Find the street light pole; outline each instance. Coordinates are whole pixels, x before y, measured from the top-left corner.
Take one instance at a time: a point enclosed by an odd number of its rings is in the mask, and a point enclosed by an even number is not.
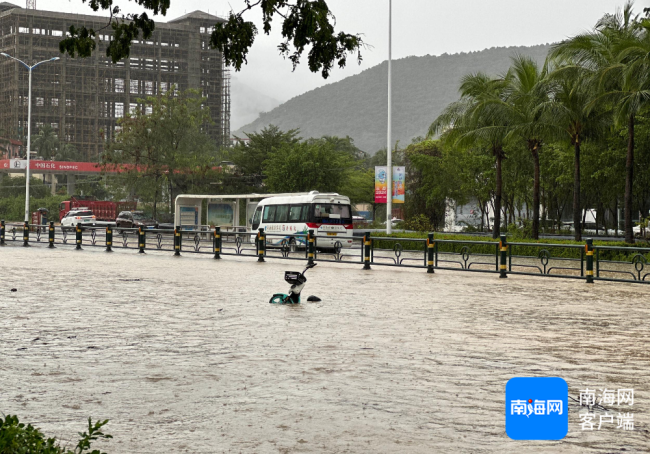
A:
[[[30,186],[30,169],[31,147],[31,99],[32,77],[32,69],[30,66],[29,71],[28,96],[28,111],[27,144],[26,185],[25,208],[25,222],[30,222],[29,215],[29,208]]]
[[[387,201],[386,230],[387,234],[392,234],[392,196],[393,192],[392,171],[392,140],[391,136],[392,130],[392,76],[391,72],[392,66],[392,0],[389,0],[389,35],[388,58],[388,107],[387,130]]]
[[[0,53],[0,55],[14,60],[22,64],[26,69],[27,67],[29,73],[28,94],[28,111],[27,144],[26,181],[25,215],[24,220],[25,222],[29,222],[29,208],[30,186],[30,168],[31,146],[31,101],[32,79],[32,70],[41,64],[52,61],[56,61],[60,59],[59,57],[54,57],[50,59],[39,62],[31,66],[16,58],[5,53]]]

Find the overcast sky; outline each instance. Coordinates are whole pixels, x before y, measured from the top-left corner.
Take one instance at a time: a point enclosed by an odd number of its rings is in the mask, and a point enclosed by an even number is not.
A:
[[[437,55],[480,50],[493,47],[543,44],[555,42],[592,28],[599,18],[623,6],[624,0],[393,0],[393,59],[410,56]],[[291,63],[279,56],[276,47],[281,41],[279,32],[280,22],[276,23],[271,36],[259,34],[248,58],[248,65],[238,73],[232,73],[234,84],[246,85],[267,96],[283,101],[322,85],[339,80],[376,65],[387,59],[388,47],[388,0],[327,0],[337,20],[337,29],[350,33],[360,33],[371,47],[363,51],[363,62],[358,66],[353,58],[344,70],[335,69],[329,79],[323,80],[320,74],[311,74],[304,64],[292,73]],[[190,0],[171,0],[171,6],[166,17],[156,17],[156,20],[166,21],[195,10],[201,10],[226,17],[229,10],[241,11],[244,0],[214,1]],[[92,10],[80,0],[37,0],[37,9],[93,14]],[[124,0],[113,0],[127,12],[139,12],[135,3]],[[635,10],[640,13],[650,5],[650,0],[635,1]],[[256,12],[248,12],[246,17],[258,23],[261,15]]]

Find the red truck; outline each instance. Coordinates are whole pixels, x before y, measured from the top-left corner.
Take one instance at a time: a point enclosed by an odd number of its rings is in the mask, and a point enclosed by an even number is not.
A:
[[[71,210],[82,207],[87,208],[92,211],[98,221],[103,221],[114,222],[120,211],[131,211],[136,210],[137,202],[124,202],[102,201],[98,201],[93,198],[79,198],[73,197],[68,201],[62,202],[60,206],[59,219],[60,220]]]

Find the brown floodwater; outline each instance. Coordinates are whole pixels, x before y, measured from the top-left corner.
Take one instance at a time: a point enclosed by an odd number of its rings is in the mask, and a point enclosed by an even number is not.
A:
[[[70,246],[49,250],[42,246],[26,248],[8,246],[0,249],[0,409],[71,443],[88,419],[111,419],[105,430],[115,438],[97,445],[109,453],[328,452],[342,453],[377,452],[648,452],[650,445],[650,329],[650,288],[641,285],[520,276],[501,279],[491,274],[401,269],[376,266],[364,272],[359,264],[323,263],[307,273],[308,282],[303,295],[317,294],[323,302],[288,306],[267,304],[272,293],[285,291],[284,270],[302,269],[303,262],[272,260],[258,264],[254,258],[225,257],[221,260],[188,254],[176,259],[168,252],[139,253],[123,250],[109,254],[98,249],[72,250]],[[634,401],[634,432],[617,429],[615,424],[592,431],[581,431],[578,404],[569,401],[569,434],[562,442],[511,441],[505,433],[505,383],[514,376],[560,376],[568,382],[570,396],[577,398],[581,389],[634,388]]]

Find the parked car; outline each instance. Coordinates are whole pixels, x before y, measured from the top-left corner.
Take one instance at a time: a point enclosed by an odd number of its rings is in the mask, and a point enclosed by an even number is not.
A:
[[[157,228],[158,224],[156,220],[149,218],[145,216],[144,212],[140,211],[121,211],[115,221],[117,228],[139,228],[141,225],[145,228]]]
[[[96,217],[90,209],[86,208],[81,208],[77,209],[68,211],[66,215],[61,219],[61,227],[75,227],[79,223],[85,226],[91,225],[96,225]]]

